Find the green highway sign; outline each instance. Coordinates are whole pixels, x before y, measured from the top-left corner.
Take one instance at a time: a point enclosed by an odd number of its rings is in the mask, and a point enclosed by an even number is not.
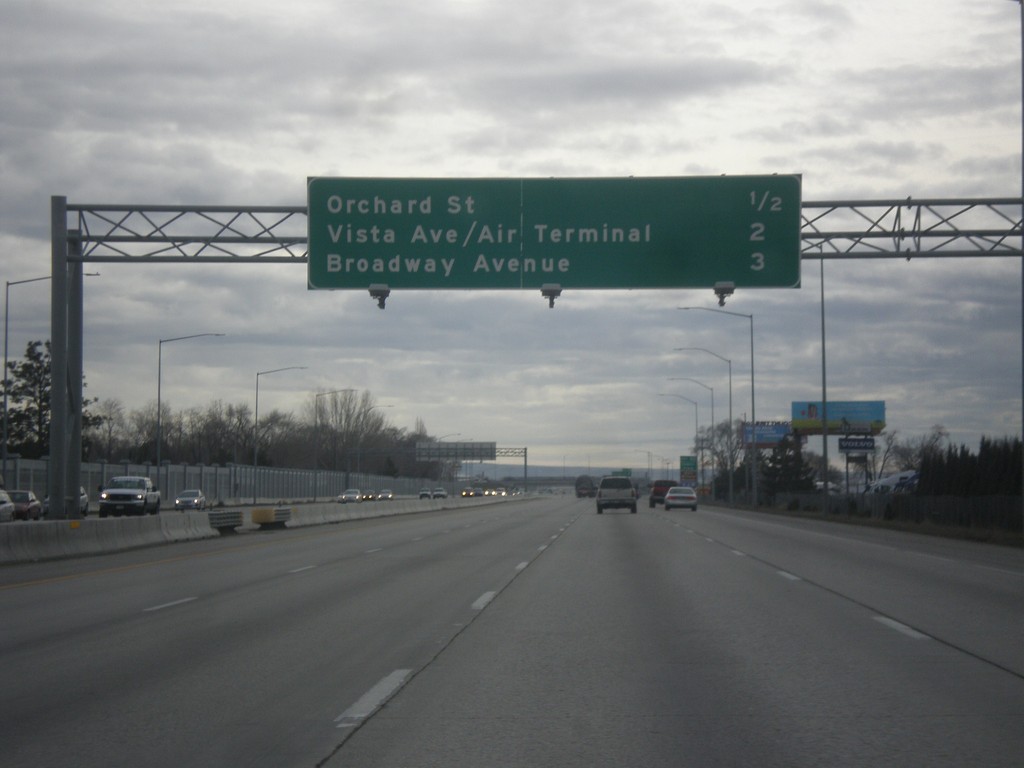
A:
[[[796,175],[736,176],[566,179],[408,178],[312,178],[308,184],[308,285],[310,289],[366,289],[373,285],[410,289],[523,289],[555,284],[564,289],[709,288],[722,281],[741,287],[799,287],[800,279],[801,178]]]
[[[680,456],[679,476],[681,485],[695,488],[698,484],[698,463],[697,456]]]

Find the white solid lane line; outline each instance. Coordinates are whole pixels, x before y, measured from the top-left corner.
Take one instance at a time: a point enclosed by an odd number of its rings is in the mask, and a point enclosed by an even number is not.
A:
[[[490,591],[482,594],[471,606],[474,610],[481,610],[495,597],[496,593],[495,591]]]
[[[370,715],[402,686],[413,670],[407,669],[398,669],[383,678],[368,691],[362,697],[335,719],[338,728],[353,727]]]
[[[197,597],[189,597],[178,600],[154,606],[144,609],[144,612],[152,612],[157,611],[187,603],[197,600]]]
[[[892,619],[881,616],[875,616],[874,619],[880,623],[909,637],[915,639],[930,639],[928,635],[919,632],[906,625]]]

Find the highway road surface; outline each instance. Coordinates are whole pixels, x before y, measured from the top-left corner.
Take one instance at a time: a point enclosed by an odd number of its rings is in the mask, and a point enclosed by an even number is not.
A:
[[[284,531],[249,533],[105,556],[0,567],[0,766],[264,767],[583,766],[815,766],[1022,766],[1024,755],[1024,551],[718,508],[594,512],[592,500],[547,496],[474,507]]]

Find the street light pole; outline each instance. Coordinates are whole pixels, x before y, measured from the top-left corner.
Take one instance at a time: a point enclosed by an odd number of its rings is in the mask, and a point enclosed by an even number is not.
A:
[[[1021,70],[1022,104],[1021,143],[1022,174],[1021,181],[1021,226],[1024,230],[1024,0],[1010,0],[1020,5]],[[1024,321],[1022,323],[1022,416],[1024,416]],[[1024,266],[1022,266],[1021,285],[1022,317],[1024,317]],[[1024,506],[1022,506],[1022,537],[1024,537]],[[1022,456],[1022,473],[1024,473],[1024,456]],[[1024,504],[1024,494],[1022,494],[1022,504]],[[1024,421],[1022,421],[1022,430],[1024,430]],[[1024,431],[1022,431],[1022,439],[1024,439]]]
[[[697,450],[699,441],[698,440],[699,425],[698,408],[698,402],[682,395],[667,393],[659,393],[659,396],[666,397],[672,397],[690,402],[695,407],[695,450]],[[699,485],[699,470],[698,472],[698,487]]]
[[[258,492],[258,413],[259,391],[259,380],[260,376],[291,370],[304,370],[307,366],[291,366],[287,367],[257,372],[256,377],[254,420],[254,438],[253,461],[253,504],[257,504]]]
[[[441,474],[441,479],[446,481],[449,480],[449,476],[454,474],[454,469],[455,461],[452,459],[452,466],[449,468],[449,460],[442,461]],[[457,433],[448,433],[434,439],[438,442],[442,442],[445,438],[452,437],[461,436],[461,433],[455,432]]]
[[[313,502],[316,502],[317,490],[317,481],[319,473],[319,450],[320,440],[319,417],[319,398],[326,396],[347,392],[353,392],[357,390],[350,388],[344,388],[326,392],[316,393],[314,397],[314,468],[313,491]]]
[[[357,452],[357,473],[362,475],[361,462],[361,455],[364,436],[363,431],[367,415],[371,411],[375,409],[391,408],[393,405],[388,404],[384,405],[372,405],[365,409],[361,415],[360,426],[358,435]]]
[[[4,331],[4,360],[3,383],[3,436],[0,451],[2,455],[2,480],[6,485],[9,434],[8,429],[8,365],[9,291],[11,286],[43,281],[52,279],[52,274],[28,279],[13,281],[6,281],[5,292]],[[99,272],[84,273],[84,276],[99,276]]]
[[[712,355],[724,361],[728,364],[729,387],[729,413],[728,424],[729,446],[728,456],[729,460],[729,474],[728,483],[729,503],[733,505],[733,484],[734,464],[733,441],[733,420],[732,397],[732,374],[731,359],[726,358],[708,349],[695,347],[678,348],[674,351],[701,351]]]
[[[162,420],[162,344],[178,341],[203,337],[222,337],[226,335],[222,333],[203,333],[158,340],[158,382],[156,428],[156,461],[158,484],[161,465]]]
[[[714,488],[716,472],[714,429],[715,425],[714,408],[714,388],[695,379],[687,377],[672,377],[668,380],[680,380],[693,382],[706,389],[709,390],[711,399],[711,461],[712,475],[711,498],[715,499]]]
[[[753,506],[757,507],[758,501],[757,485],[758,467],[758,456],[756,426],[754,350],[753,315],[725,310],[703,307],[678,307],[682,310],[700,310],[748,318],[750,330],[751,401],[752,441],[753,450],[748,454],[751,460],[751,485]]]
[[[8,371],[8,338],[9,316],[9,290],[12,285],[17,285],[52,279],[50,275],[16,281],[7,281],[5,291],[4,336],[4,360],[3,383],[3,432],[2,455],[2,474],[5,485],[7,478],[8,442],[9,438],[8,425],[8,390],[9,386]]]

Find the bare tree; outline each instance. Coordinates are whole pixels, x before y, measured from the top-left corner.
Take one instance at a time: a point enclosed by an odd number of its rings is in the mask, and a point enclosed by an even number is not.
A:
[[[942,425],[934,425],[930,433],[895,445],[893,449],[893,454],[896,465],[897,471],[919,470],[924,459],[942,451],[949,437],[948,430]]]
[[[122,452],[126,441],[127,423],[124,406],[117,398],[108,398],[98,403],[95,412],[98,423],[90,429],[90,441],[94,446],[99,456],[110,460],[114,458],[116,454]]]

